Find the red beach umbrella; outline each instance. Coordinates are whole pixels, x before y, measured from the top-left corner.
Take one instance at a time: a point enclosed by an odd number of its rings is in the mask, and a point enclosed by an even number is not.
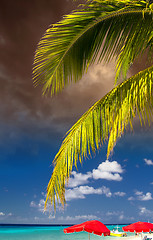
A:
[[[132,232],[149,232],[150,230],[153,231],[153,225],[152,223],[144,222],[137,222],[132,224],[131,224],[122,228],[123,230],[127,232],[127,231]]]
[[[105,236],[106,236],[110,235],[110,231],[104,224],[99,221],[95,220],[90,220],[92,221],[87,221],[81,224],[74,225],[70,227],[64,229],[64,233],[71,233],[85,231],[89,233],[93,233],[101,236],[103,234]]]

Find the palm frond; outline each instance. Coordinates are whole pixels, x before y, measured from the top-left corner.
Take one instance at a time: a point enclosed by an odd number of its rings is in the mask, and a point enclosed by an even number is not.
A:
[[[118,1],[98,0],[93,1],[88,1],[82,5],[82,8],[72,12],[71,14],[67,15],[59,23],[50,26],[40,41],[37,48],[34,61],[33,73],[33,77],[35,85],[39,84],[43,84],[43,93],[49,93],[54,94],[62,90],[66,86],[72,82],[78,81],[87,70],[89,66],[96,61],[100,62],[103,60],[108,61],[115,56],[119,56],[119,59],[117,67],[117,78],[120,74],[120,71],[126,72],[129,66],[129,63],[133,62],[136,56],[147,47],[151,40],[153,25],[151,10],[150,8],[146,8],[146,1],[141,1],[137,0],[133,1],[125,0]],[[140,36],[142,33],[142,39]],[[123,69],[123,63],[125,67]]]
[[[131,29],[128,35],[124,45],[121,50],[119,56],[117,60],[116,69],[116,75],[115,84],[121,73],[122,73],[124,79],[126,78],[127,72],[129,68],[133,63],[136,58],[142,54],[147,48],[148,52],[148,56],[152,56],[150,60],[152,60],[153,50],[152,48],[153,44],[153,22],[152,20],[152,24],[148,18],[147,19],[145,13],[144,15],[144,19],[143,17],[141,22],[138,21],[136,25],[134,23],[131,27]],[[141,24],[141,26],[138,25]],[[143,28],[142,26],[143,24]]]
[[[65,201],[65,183],[68,182],[72,169],[73,165],[77,166],[78,161],[82,162],[84,158],[90,155],[98,149],[104,142],[108,140],[108,147],[107,156],[108,158],[117,140],[123,133],[127,127],[129,122],[132,127],[132,121],[135,116],[138,115],[141,123],[151,122],[150,121],[152,115],[153,97],[153,90],[152,86],[153,82],[153,66],[132,77],[120,84],[112,90],[105,96],[93,105],[78,121],[69,131],[60,148],[54,160],[55,167],[48,185],[47,192],[46,205],[48,200],[55,204],[55,195],[60,202],[64,205]]]

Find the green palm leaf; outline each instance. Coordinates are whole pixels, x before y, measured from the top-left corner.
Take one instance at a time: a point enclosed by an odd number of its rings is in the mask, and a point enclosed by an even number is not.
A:
[[[50,26],[39,43],[36,51],[33,70],[33,76],[35,84],[43,84],[43,93],[49,92],[52,94],[59,92],[66,86],[72,82],[78,81],[87,70],[89,66],[96,61],[100,62],[103,60],[108,61],[115,56],[119,56],[117,67],[117,73],[116,80],[122,71],[124,78],[130,65],[139,54],[152,45],[152,33],[153,25],[151,8],[146,7],[146,1],[137,1],[122,0],[120,1],[96,0],[94,1],[88,1],[79,9],[64,17],[63,20],[54,25]],[[152,47],[149,49],[152,53]]]
[[[64,206],[65,200],[65,183],[68,182],[72,169],[73,165],[77,166],[78,161],[82,162],[83,158],[88,156],[99,148],[101,144],[108,140],[108,147],[107,158],[113,149],[114,145],[119,137],[123,134],[129,122],[132,128],[132,120],[138,113],[141,124],[143,123],[150,122],[152,114],[153,98],[153,91],[152,87],[153,81],[153,66],[139,73],[120,84],[92,106],[78,121],[69,131],[60,148],[54,160],[55,167],[48,185],[46,203],[50,200],[52,205],[56,203],[55,198],[55,194],[58,201],[60,201]]]

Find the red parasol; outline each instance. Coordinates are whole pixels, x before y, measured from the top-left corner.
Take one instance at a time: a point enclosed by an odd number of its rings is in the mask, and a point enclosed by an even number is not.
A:
[[[76,232],[85,231],[89,233],[93,233],[101,236],[103,234],[105,236],[106,236],[110,235],[110,231],[104,224],[99,221],[95,220],[90,220],[92,221],[87,221],[81,224],[79,224],[69,227],[65,229],[64,228],[64,233],[72,233]]]
[[[132,232],[146,232],[153,231],[153,225],[152,223],[144,222],[138,222],[131,224],[122,228],[123,230],[127,232],[127,231]]]

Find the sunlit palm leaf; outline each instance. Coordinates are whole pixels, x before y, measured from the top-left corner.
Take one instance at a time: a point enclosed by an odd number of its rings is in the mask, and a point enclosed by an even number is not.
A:
[[[117,78],[120,74],[120,71],[124,71],[124,76],[125,76],[130,63],[132,63],[137,55],[141,53],[148,45],[152,43],[151,37],[153,26],[152,16],[150,7],[146,9],[146,1],[130,1],[126,0],[122,1],[117,1],[97,0],[95,1],[87,1],[80,10],[75,11],[70,14],[65,16],[63,20],[52,26],[48,29],[38,45],[35,56],[33,72],[33,77],[36,85],[41,83],[43,86],[43,93],[49,92],[52,94],[59,92],[69,83],[78,81],[82,76],[90,65],[94,63],[97,59],[98,63],[103,60],[108,61],[113,57],[119,55],[119,59],[117,67]],[[134,41],[137,44],[133,44]]]
[[[135,29],[131,30],[130,31],[127,38],[124,46],[122,47],[121,52],[117,60],[117,64],[116,68],[117,72],[116,77],[116,82],[121,72],[124,80],[126,77],[126,75],[130,65],[132,65],[135,59],[147,49],[148,53],[148,57],[150,54],[151,59],[148,58],[148,63],[150,59],[152,62],[153,50],[153,19],[151,22],[150,20],[152,19],[146,18],[146,16],[144,12],[144,18],[140,20],[142,20],[143,21],[138,21],[136,25],[134,24],[130,27]],[[141,24],[141,26],[138,25]],[[143,24],[143,28],[142,26]]]
[[[153,66],[152,66],[125,81],[116,87],[100,100],[93,105],[79,120],[69,131],[58,152],[54,160],[55,167],[47,189],[46,205],[48,200],[55,204],[55,195],[60,202],[64,205],[65,201],[65,183],[69,180],[73,165],[77,166],[78,161],[82,162],[83,158],[90,155],[91,153],[95,151],[107,140],[109,141],[108,146],[107,158],[113,149],[114,145],[119,137],[123,134],[129,122],[132,127],[132,119],[138,114],[141,123],[146,123],[147,120],[149,123],[152,115],[153,97],[153,91],[152,87],[153,81]]]

